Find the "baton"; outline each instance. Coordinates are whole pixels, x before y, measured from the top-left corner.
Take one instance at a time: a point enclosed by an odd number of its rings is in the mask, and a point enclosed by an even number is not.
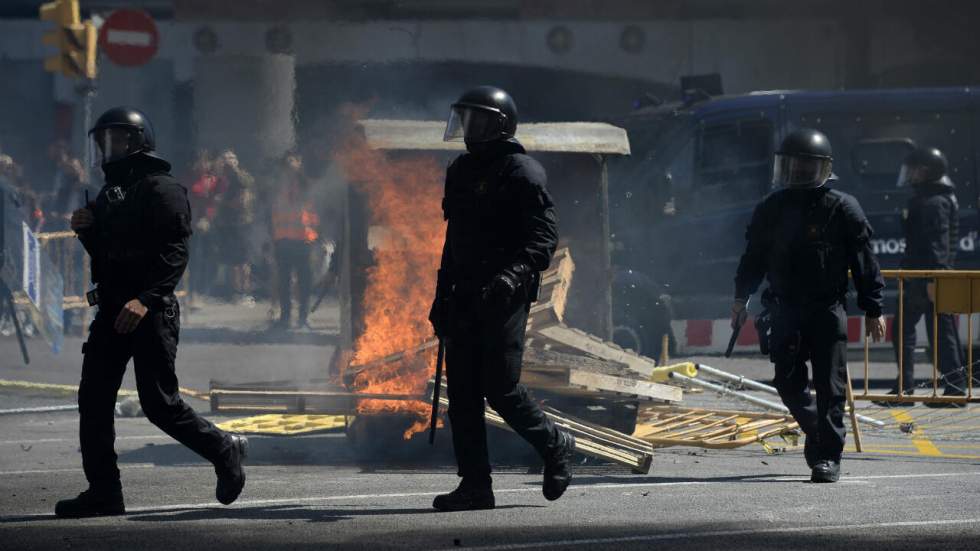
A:
[[[445,348],[444,340],[439,336],[438,352],[437,357],[436,370],[434,382],[433,399],[430,423],[429,444],[433,446],[437,425],[440,395]]]
[[[748,306],[748,302],[746,302],[744,312],[745,312],[745,316],[742,322],[738,324],[733,328],[733,332],[730,339],[724,356],[727,358],[731,357],[742,327],[748,318],[747,308]]]

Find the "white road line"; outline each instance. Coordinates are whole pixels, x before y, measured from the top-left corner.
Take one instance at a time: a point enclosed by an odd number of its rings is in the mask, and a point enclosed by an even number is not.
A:
[[[980,524],[980,518],[972,519],[946,519],[925,521],[888,522],[874,523],[827,525],[711,531],[684,532],[601,538],[555,540],[486,546],[466,547],[470,550],[489,551],[498,551],[553,547],[586,546],[621,543],[636,543],[698,538],[699,539],[729,537],[751,535],[838,531],[865,530],[879,528],[903,528],[937,526],[948,526],[970,524]]]
[[[0,410],[0,415],[15,415],[31,413],[43,413],[67,411],[77,411],[78,407],[77,404],[68,404],[66,405],[30,407],[21,408],[5,409]]]
[[[254,506],[310,503],[351,500],[380,500],[400,498],[432,497],[444,492],[416,492],[377,494],[357,494],[334,496],[314,496],[308,497],[240,500],[235,503],[235,508]],[[603,483],[591,485],[571,486],[570,490],[593,490],[643,488],[657,488],[727,484],[739,484],[738,480],[718,482],[707,480],[703,481],[623,483]],[[127,508],[127,513],[161,513],[174,511],[216,508],[221,506],[209,500],[208,502],[175,504],[132,508]],[[855,481],[900,478],[934,478],[980,476],[980,472],[964,472],[960,473],[924,473],[908,475],[876,475],[861,477],[848,477],[844,480]],[[540,488],[535,486],[521,488],[495,489],[494,494],[539,492]],[[803,481],[809,478],[775,476],[768,480],[775,481],[797,480]],[[53,517],[49,514],[28,514],[17,516],[27,518]],[[43,473],[48,472],[64,472],[70,470],[55,470],[51,471],[22,471]],[[154,465],[134,465],[129,468],[146,468]],[[753,479],[754,484],[767,479]]]
[[[78,436],[70,438],[56,438],[25,440],[0,440],[0,445],[11,445],[22,444],[27,445],[43,443],[78,443]],[[117,436],[114,440],[171,440],[172,438],[165,434],[156,434],[152,435]]]
[[[46,469],[30,470],[8,471],[0,471],[0,476],[14,475],[33,474],[65,473],[74,472],[83,472],[83,469],[79,468],[65,468],[63,469]],[[142,469],[154,467],[158,465],[147,463],[145,464],[130,464],[119,466],[119,470]]]
[[[285,498],[240,500],[236,501],[233,508],[240,508],[252,506],[258,506],[307,503],[353,500],[376,499],[380,500],[398,498],[433,497],[446,492],[442,491],[418,492],[380,494],[358,494],[334,496],[317,496],[301,498]],[[175,511],[222,508],[218,503],[211,501],[200,503],[189,503],[142,507],[127,507],[127,514],[142,513],[163,513]],[[540,492],[540,488],[536,487],[523,488],[495,489],[494,494]],[[687,481],[685,482],[672,482],[656,484],[658,486],[685,486],[710,484],[707,482]],[[49,517],[54,518],[52,514],[46,513],[38,514],[14,515],[20,518],[38,518]],[[589,488],[602,487],[617,487],[621,485],[596,485]]]

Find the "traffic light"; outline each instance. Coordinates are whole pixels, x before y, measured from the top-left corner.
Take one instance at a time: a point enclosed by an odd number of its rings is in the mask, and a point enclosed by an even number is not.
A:
[[[42,35],[42,41],[45,45],[58,47],[59,55],[46,58],[44,62],[44,70],[52,72],[59,72],[70,78],[80,78],[95,79],[97,72],[96,58],[97,54],[97,30],[91,21],[81,22],[79,14],[79,0],[57,0],[41,5],[39,11],[41,20],[54,22],[56,28]]]

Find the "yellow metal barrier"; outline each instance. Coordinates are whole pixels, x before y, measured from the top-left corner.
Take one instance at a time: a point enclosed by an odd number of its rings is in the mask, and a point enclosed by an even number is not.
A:
[[[867,400],[881,402],[916,403],[940,403],[963,404],[980,402],[980,398],[973,396],[973,314],[980,312],[980,271],[954,270],[882,270],[885,279],[898,279],[898,291],[897,335],[898,357],[898,394],[871,394],[869,390],[869,356],[868,335],[864,335],[864,394],[852,394],[854,400]],[[904,311],[905,283],[906,279],[927,279],[934,285],[933,311],[932,382],[933,390],[931,395],[910,395],[904,393],[903,375]],[[935,345],[939,337],[939,314],[967,314],[967,352],[966,393],[962,396],[939,396],[939,347]]]

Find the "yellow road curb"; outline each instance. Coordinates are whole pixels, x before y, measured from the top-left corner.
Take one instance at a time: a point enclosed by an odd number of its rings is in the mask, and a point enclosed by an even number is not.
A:
[[[40,383],[28,381],[0,379],[0,391],[19,391],[34,394],[42,394],[54,396],[73,396],[78,394],[78,385],[71,385],[44,383]],[[197,398],[205,401],[209,400],[209,393],[182,387],[179,390],[181,394]],[[137,396],[137,391],[128,389],[120,389],[117,395],[126,397]]]

